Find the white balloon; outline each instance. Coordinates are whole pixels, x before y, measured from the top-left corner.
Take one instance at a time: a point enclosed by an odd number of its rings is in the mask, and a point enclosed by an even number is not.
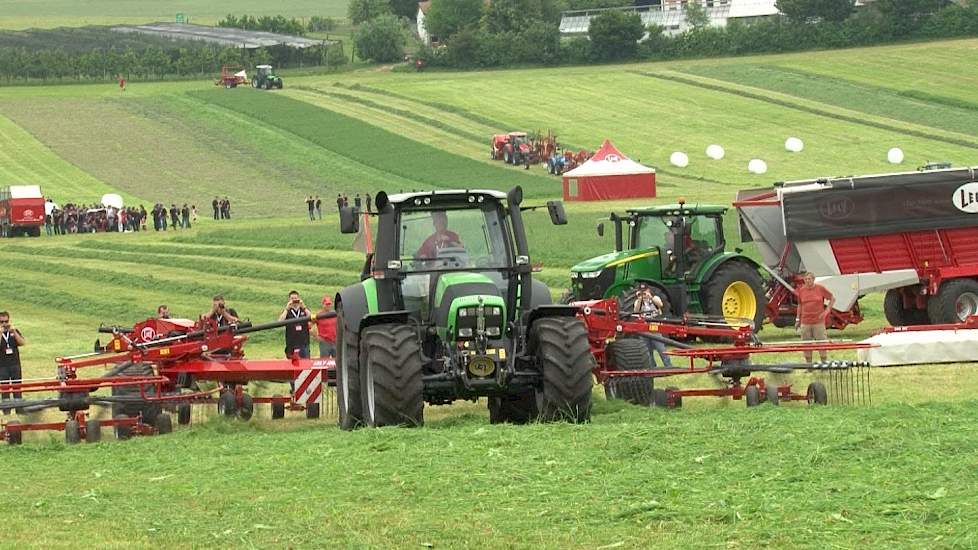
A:
[[[801,152],[804,148],[804,144],[802,140],[796,137],[789,137],[785,142],[785,147],[787,151],[798,153],[796,152]]]
[[[748,172],[755,174],[763,174],[767,172],[767,166],[766,162],[760,159],[751,159],[748,164]]]
[[[687,167],[689,163],[689,159],[686,153],[677,151],[672,153],[670,157],[670,163],[678,167],[683,168]]]
[[[723,147],[717,144],[711,144],[706,149],[706,155],[710,158],[714,160],[719,160],[723,159],[725,155],[725,151]]]
[[[120,195],[113,193],[102,195],[101,204],[106,207],[122,208],[124,203]]]
[[[903,162],[904,158],[904,152],[899,148],[894,147],[889,150],[887,154],[887,158],[890,163],[895,164],[899,164]]]

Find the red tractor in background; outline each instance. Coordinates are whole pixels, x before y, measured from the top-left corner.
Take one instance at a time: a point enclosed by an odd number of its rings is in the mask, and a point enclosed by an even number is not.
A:
[[[0,190],[0,237],[30,236],[39,237],[45,219],[45,202],[38,185],[12,185]]]
[[[516,131],[505,134],[496,134],[491,137],[490,144],[490,159],[495,160],[503,160],[509,164],[526,166],[542,162],[551,157],[559,147],[556,137],[551,130],[545,135],[540,132],[533,134],[520,131]]]

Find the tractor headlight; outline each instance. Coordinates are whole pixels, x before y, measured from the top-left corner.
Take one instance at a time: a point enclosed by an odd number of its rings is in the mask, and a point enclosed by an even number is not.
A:
[[[580,278],[589,279],[597,278],[601,273],[600,269],[597,271],[583,272],[579,272],[578,275]]]
[[[467,328],[459,328],[458,331],[458,336],[460,337],[467,338],[471,338],[473,334],[473,329],[471,328],[465,327]]]
[[[500,327],[496,326],[491,326],[493,327],[488,327],[486,330],[486,334],[491,337],[499,337],[501,333]]]

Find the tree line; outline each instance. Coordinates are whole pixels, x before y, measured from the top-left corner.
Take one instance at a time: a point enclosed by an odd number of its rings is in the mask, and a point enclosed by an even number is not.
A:
[[[856,10],[854,0],[777,0],[782,15],[746,23],[731,21],[724,27],[714,27],[702,7],[692,2],[686,5],[686,18],[693,27],[679,35],[667,36],[660,27],[645,28],[637,12],[608,11],[592,18],[587,35],[563,40],[559,32],[560,13],[570,0],[432,0],[426,19],[428,33],[438,38],[438,47],[421,47],[418,54],[430,65],[457,68],[496,67],[523,64],[545,65],[562,64],[582,64],[619,60],[657,60],[690,57],[709,57],[863,46],[909,40],[978,36],[978,1],[965,7],[942,0],[876,0],[871,6]],[[360,24],[353,39],[359,57],[379,62],[400,60],[411,29],[409,23],[395,12],[390,0],[352,0],[349,6],[351,19]],[[616,4],[621,0],[573,0],[574,7],[589,8],[591,3]]]
[[[337,23],[332,17],[312,16],[308,22],[295,18],[287,18],[281,15],[271,16],[265,15],[256,17],[248,15],[237,16],[230,14],[218,22],[219,27],[271,32],[291,35],[304,36],[309,33],[331,32],[336,29]]]
[[[313,66],[326,65],[334,68],[347,62],[342,43],[300,49],[284,46],[250,49],[208,46],[167,49],[156,47],[137,49],[130,47],[123,49],[107,48],[81,52],[72,52],[60,48],[40,50],[24,48],[0,48],[0,79],[9,84],[20,81],[79,80],[111,80],[122,74],[127,80],[161,80],[170,77],[185,77],[207,75],[216,76],[222,65],[239,65],[250,68],[258,64],[272,64],[278,67]]]

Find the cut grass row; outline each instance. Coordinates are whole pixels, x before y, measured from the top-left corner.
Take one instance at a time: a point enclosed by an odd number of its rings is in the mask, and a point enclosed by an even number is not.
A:
[[[0,498],[5,513],[5,540],[12,545],[60,546],[66,539],[98,541],[105,546],[187,546],[214,539],[246,546],[352,546],[560,548],[594,547],[817,546],[973,547],[978,541],[974,532],[977,441],[968,434],[977,419],[973,402],[912,407],[895,405],[878,408],[776,409],[671,412],[601,403],[591,425],[486,426],[483,414],[448,417],[420,430],[364,430],[345,434],[313,422],[284,435],[253,425],[215,421],[168,436],[69,448],[56,443],[5,450],[5,466],[17,472]],[[62,475],[66,461],[90,476]],[[216,458],[187,465],[187,457]]]

